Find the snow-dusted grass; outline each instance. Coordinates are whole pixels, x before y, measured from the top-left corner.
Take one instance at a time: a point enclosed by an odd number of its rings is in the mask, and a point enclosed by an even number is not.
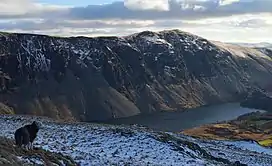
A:
[[[60,124],[43,122],[43,127],[39,133],[38,138],[36,141],[36,146],[39,146],[46,150],[53,152],[60,152],[70,156],[81,165],[123,165],[127,164],[132,165],[178,165],[181,163],[188,165],[202,165],[209,162],[198,157],[195,153],[191,153],[191,149],[188,149],[183,153],[172,149],[174,148],[168,144],[156,140],[152,134],[147,132],[134,129],[129,129],[121,127],[117,127],[108,125],[80,124],[75,125],[71,124]],[[4,126],[0,134],[12,138],[13,136],[13,132],[20,126],[25,123],[22,121],[5,120],[1,119],[0,123]]]
[[[33,164],[36,165],[42,165],[40,166],[44,165],[44,164],[43,160],[42,160],[38,158],[33,157],[31,158],[27,157],[26,159],[26,157],[18,156],[18,158],[17,156],[18,160],[23,161],[25,163],[33,165]]]
[[[82,123],[74,124],[64,124],[52,122],[46,120],[38,119],[43,125],[43,127],[39,132],[35,145],[51,152],[59,152],[70,156],[81,165],[153,165],[161,165],[168,166],[172,165],[176,166],[181,165],[224,165],[210,156],[202,155],[206,150],[215,156],[225,158],[233,162],[238,161],[252,165],[252,163],[258,161],[259,165],[264,165],[272,161],[270,153],[263,154],[256,152],[252,153],[250,145],[243,144],[248,148],[243,150],[239,150],[239,145],[233,144],[234,148],[226,142],[215,142],[211,141],[206,142],[182,135],[177,137],[177,136],[171,133],[165,133],[165,137],[161,138],[161,133],[155,132],[134,126],[117,126],[93,124],[86,124]],[[33,121],[28,118],[24,118],[18,119],[18,117],[2,116],[0,119],[1,128],[0,135],[13,138],[13,134],[16,129],[22,126]],[[250,162],[245,159],[250,157]],[[219,152],[224,153],[223,157]],[[175,141],[175,139],[180,139],[180,141]],[[254,153],[256,156],[250,156]],[[262,156],[260,159],[257,155]]]
[[[230,141],[225,141],[224,143],[228,146],[233,146],[237,148],[241,148],[243,150],[248,150],[254,152],[260,153],[264,153],[272,156],[272,149],[269,149],[261,146],[256,143],[251,142],[239,141],[234,141],[236,142]]]
[[[227,158],[228,159],[233,162],[238,161],[239,161],[248,165],[255,166],[270,166],[269,162],[270,163],[272,163],[272,150],[261,146],[256,143],[252,142],[242,141],[221,141],[201,140],[203,141],[198,140],[194,140],[194,142],[197,141],[200,146],[204,149],[205,149],[209,152],[214,156]]]

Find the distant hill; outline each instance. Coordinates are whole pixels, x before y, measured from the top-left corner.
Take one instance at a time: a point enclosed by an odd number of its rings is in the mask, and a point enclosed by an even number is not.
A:
[[[272,116],[271,112],[253,112],[239,117],[236,119],[226,122],[221,122],[214,124],[209,124],[194,128],[182,131],[182,133],[188,135],[204,139],[223,140],[249,140],[257,143],[263,146],[272,148]]]
[[[231,44],[235,44],[246,47],[261,48],[268,48],[272,49],[272,43],[262,42],[260,43],[233,43]]]
[[[0,75],[1,79],[0,100],[0,112],[4,114],[17,114],[40,115],[66,120],[95,121],[130,116],[158,111],[173,111],[188,108],[242,100],[250,91],[268,91],[272,89],[272,51],[266,48],[258,49],[210,41],[198,36],[178,30],[156,32],[146,31],[124,37],[98,37],[94,38],[80,37],[61,38],[42,35],[7,33],[0,33]]]

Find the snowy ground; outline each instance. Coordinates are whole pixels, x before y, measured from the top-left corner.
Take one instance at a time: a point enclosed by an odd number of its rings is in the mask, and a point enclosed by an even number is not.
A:
[[[203,140],[195,139],[191,138],[193,143],[194,142],[201,146],[200,147],[204,149],[214,156],[219,157],[226,158],[232,162],[239,161],[248,165],[257,166],[270,166],[272,162],[272,149],[269,149],[261,146],[254,142],[238,141],[221,141]]]
[[[249,165],[268,165],[272,163],[272,153],[270,149],[265,149],[253,143],[238,142],[203,141],[184,136],[178,136],[174,135],[166,140],[161,137],[162,133],[158,133],[134,126],[127,127],[106,125],[90,124],[64,124],[52,122],[40,119],[38,121],[42,123],[43,127],[39,132],[35,145],[39,147],[54,152],[60,152],[71,157],[81,165],[151,165],[158,166],[162,165],[166,166],[175,165],[227,165],[211,157],[216,157],[233,162],[239,161]],[[0,116],[0,123],[1,127],[0,136],[4,136],[13,139],[13,134],[16,129],[21,126],[33,122],[29,118],[25,118],[16,116]],[[213,156],[203,155],[203,151],[208,152]],[[198,143],[199,148],[195,146]]]

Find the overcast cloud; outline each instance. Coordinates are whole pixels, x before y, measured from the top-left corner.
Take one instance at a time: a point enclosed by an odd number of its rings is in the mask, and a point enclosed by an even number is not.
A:
[[[58,6],[51,4],[40,4],[30,0],[0,0],[0,31],[19,32],[38,33],[62,36],[72,36],[83,35],[87,36],[108,35],[125,35],[146,30],[152,30],[157,31],[165,29],[178,29],[191,32],[209,39],[233,42],[272,42],[272,0],[168,0],[131,0],[117,1],[110,4],[96,5],[91,5],[83,7],[63,6]]]

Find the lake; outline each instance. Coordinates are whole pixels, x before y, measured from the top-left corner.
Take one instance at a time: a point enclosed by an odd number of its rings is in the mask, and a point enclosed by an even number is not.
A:
[[[153,129],[158,130],[177,132],[182,130],[200,126],[206,124],[214,123],[222,121],[226,121],[235,119],[240,116],[251,112],[262,111],[260,110],[240,107],[239,103],[229,103],[213,106],[205,106],[197,108],[189,109],[183,111],[173,112],[161,112],[145,115],[139,115],[130,117],[111,120],[106,122],[110,124],[138,124],[146,126]]]

